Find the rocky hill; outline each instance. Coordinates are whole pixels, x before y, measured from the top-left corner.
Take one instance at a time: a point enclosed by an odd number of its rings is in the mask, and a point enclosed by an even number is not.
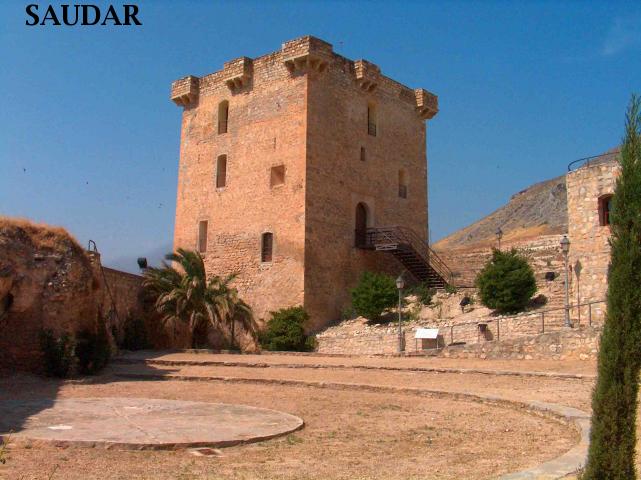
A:
[[[560,176],[555,178],[535,184],[513,195],[507,204],[480,220],[448,236],[433,245],[435,250],[443,252],[455,249],[472,249],[486,247],[496,243],[496,231],[500,227],[504,234],[503,241],[511,243],[545,235],[559,234],[567,232],[567,204],[565,176]]]

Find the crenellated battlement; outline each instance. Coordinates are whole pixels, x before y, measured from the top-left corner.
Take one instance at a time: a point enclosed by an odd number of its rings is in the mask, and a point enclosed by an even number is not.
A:
[[[268,318],[271,312],[290,305],[303,305],[311,317],[306,327],[314,331],[336,318],[349,300],[349,292],[362,272],[374,269],[396,275],[414,259],[381,253],[361,242],[362,232],[400,232],[412,240],[412,249],[425,263],[424,246],[427,237],[427,170],[425,121],[438,113],[438,97],[422,89],[412,89],[382,74],[380,66],[365,59],[351,60],[335,52],[331,44],[314,37],[307,36],[284,42],[275,52],[253,58],[241,57],[226,61],[218,71],[198,77],[189,76],[172,83],[171,99],[182,108],[180,159],[175,225],[174,248],[196,248],[203,256],[206,270],[221,275],[239,273],[234,283],[260,323]],[[437,282],[431,271],[444,272],[430,255],[429,268],[411,268],[408,275]]]
[[[294,74],[299,73],[303,74],[311,70],[321,73],[324,71],[333,59],[333,49],[332,45],[317,38],[310,36],[306,36],[283,43],[281,51],[282,61],[290,72]]]
[[[172,83],[171,98],[178,106],[190,107],[197,103],[200,97],[208,96],[222,88],[228,89],[233,95],[252,90],[255,82],[272,82],[278,79],[313,74],[311,78],[315,78],[332,68],[336,74],[351,76],[356,87],[365,94],[388,95],[414,106],[420,119],[425,120],[433,118],[438,112],[438,101],[437,96],[423,89],[411,89],[382,74],[379,66],[364,59],[353,61],[335,53],[331,44],[312,36],[305,36],[282,43],[281,50],[257,58],[241,57],[224,63],[223,69],[200,78],[191,75]]]

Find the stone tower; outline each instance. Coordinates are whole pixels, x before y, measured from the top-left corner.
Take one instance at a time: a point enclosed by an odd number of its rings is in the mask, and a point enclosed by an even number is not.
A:
[[[373,237],[374,227],[400,226],[415,244],[411,251],[427,250],[427,198],[426,121],[438,112],[436,96],[422,89],[411,89],[381,74],[379,67],[364,60],[353,61],[334,53],[330,43],[308,36],[283,43],[281,50],[253,59],[242,57],[226,63],[220,71],[201,77],[188,76],[172,83],[171,99],[183,108],[174,246],[201,250],[209,272],[221,275],[238,271],[237,286],[243,298],[253,307],[257,319],[268,320],[270,310],[302,304],[311,315],[310,330],[316,330],[339,318],[342,310],[349,305],[350,291],[364,270],[381,270],[397,275],[413,265],[392,235]],[[383,237],[395,244],[390,247],[380,244]]]
[[[611,248],[609,243],[611,234],[609,217],[611,201],[621,169],[618,160],[621,148],[615,148],[605,153],[590,159],[578,168],[568,172],[566,177],[568,218],[568,236],[571,242],[569,256],[570,303],[574,304],[602,300],[606,299]],[[595,304],[592,313],[599,317],[604,313],[605,304]],[[584,320],[587,316],[587,306],[581,309]],[[572,314],[576,313],[573,309]]]

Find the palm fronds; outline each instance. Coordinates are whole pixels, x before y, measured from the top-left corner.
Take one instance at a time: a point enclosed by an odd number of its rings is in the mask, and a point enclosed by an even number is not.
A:
[[[196,251],[179,249],[174,253],[167,254],[160,268],[150,267],[144,271],[143,287],[147,295],[154,300],[154,305],[165,326],[176,326],[182,323],[187,325],[193,337],[194,332],[209,325],[229,331],[230,343],[235,347],[235,325],[239,320],[244,329],[254,335],[255,326],[251,309],[239,296],[236,288],[231,285],[237,275],[233,274],[222,277],[214,275],[208,278],[202,256]]]

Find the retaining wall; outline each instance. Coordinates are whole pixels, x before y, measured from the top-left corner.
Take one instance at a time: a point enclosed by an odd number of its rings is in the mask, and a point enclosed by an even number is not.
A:
[[[457,326],[454,341],[467,341],[462,345],[448,346],[438,352],[439,355],[456,358],[474,358],[559,359],[569,358],[594,359],[598,350],[598,339],[601,330],[599,326],[568,329],[562,328],[544,333],[540,333],[540,326],[537,322],[525,318],[516,320],[506,331],[501,330],[500,342],[495,339],[493,331],[488,329],[485,337],[480,333],[476,325]],[[398,334],[394,328],[388,328],[381,332],[345,336],[317,337],[318,352],[324,354],[383,355],[398,353]],[[420,340],[417,347],[414,337],[415,329],[404,326],[404,336],[407,353],[437,353],[432,350],[421,351]],[[440,345],[450,344],[450,328],[440,328]]]
[[[526,337],[467,345],[447,347],[440,352],[441,356],[452,358],[510,359],[528,360],[535,359],[553,359],[557,360],[574,359],[586,360],[595,359],[598,352],[601,328],[584,327],[575,329],[567,329]]]

